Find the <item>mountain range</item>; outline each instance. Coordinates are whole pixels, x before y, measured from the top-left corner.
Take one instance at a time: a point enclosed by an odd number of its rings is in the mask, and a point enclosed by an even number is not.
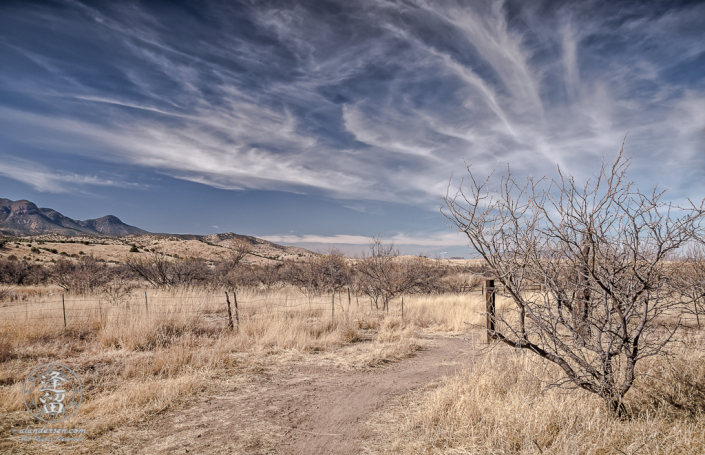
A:
[[[12,201],[4,198],[0,198],[0,234],[18,236],[54,234],[68,236],[90,235],[104,237],[119,237],[132,234],[137,235],[149,234],[149,232],[124,223],[117,217],[110,215],[99,218],[82,221],[73,219],[65,216],[55,210],[48,208],[39,208],[32,202],[25,200]]]

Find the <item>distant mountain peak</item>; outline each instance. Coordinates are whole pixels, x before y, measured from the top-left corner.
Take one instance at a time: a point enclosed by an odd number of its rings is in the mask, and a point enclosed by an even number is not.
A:
[[[0,198],[0,234],[9,235],[34,235],[55,234],[69,236],[91,235],[96,236],[117,237],[129,235],[140,235],[149,234],[148,232],[133,226],[125,224],[118,217],[111,215],[107,215],[100,218],[82,221],[69,218],[53,209],[47,208],[39,208],[33,203],[27,200],[20,200],[14,201],[4,198]]]

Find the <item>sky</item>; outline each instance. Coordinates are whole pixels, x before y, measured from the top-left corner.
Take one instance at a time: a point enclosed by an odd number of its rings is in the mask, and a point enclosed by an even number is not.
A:
[[[440,211],[446,192],[459,186],[469,166],[480,177],[509,164],[515,177],[555,175],[557,167],[581,182],[595,175],[602,159],[613,160],[626,137],[625,151],[631,158],[629,177],[641,188],[664,187],[675,200],[705,196],[705,2],[356,0],[330,1],[132,1],[108,2],[4,0],[0,4],[0,197],[29,200],[79,220],[114,214],[125,222],[153,232],[205,234],[231,232],[322,251],[334,246],[351,253],[365,249],[372,235],[396,244],[403,253],[471,257],[466,238],[449,227]]]

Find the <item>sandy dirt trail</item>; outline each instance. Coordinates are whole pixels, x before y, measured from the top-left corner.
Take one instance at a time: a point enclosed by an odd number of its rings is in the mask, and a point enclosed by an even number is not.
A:
[[[372,413],[388,400],[406,393],[431,381],[470,365],[477,348],[472,341],[461,337],[433,337],[428,348],[401,362],[363,372],[339,370],[333,367],[294,366],[269,377],[264,376],[248,387],[238,386],[206,398],[187,408],[166,413],[149,422],[148,426],[135,431],[141,445],[132,448],[131,453],[204,453],[351,454],[360,453],[363,443],[374,435],[374,429],[365,423]]]

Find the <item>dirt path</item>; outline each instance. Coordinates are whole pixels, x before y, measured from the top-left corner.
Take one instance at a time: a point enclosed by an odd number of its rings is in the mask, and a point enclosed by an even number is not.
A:
[[[351,372],[334,368],[308,367],[293,367],[270,377],[264,376],[248,387],[238,386],[207,398],[189,408],[168,413],[149,422],[150,436],[136,449],[138,453],[243,453],[312,454],[355,454],[360,452],[362,443],[373,435],[374,430],[364,424],[370,414],[392,397],[399,396],[468,364],[474,351],[473,343],[463,338],[434,337],[430,347],[407,360],[384,367],[362,372]]]

